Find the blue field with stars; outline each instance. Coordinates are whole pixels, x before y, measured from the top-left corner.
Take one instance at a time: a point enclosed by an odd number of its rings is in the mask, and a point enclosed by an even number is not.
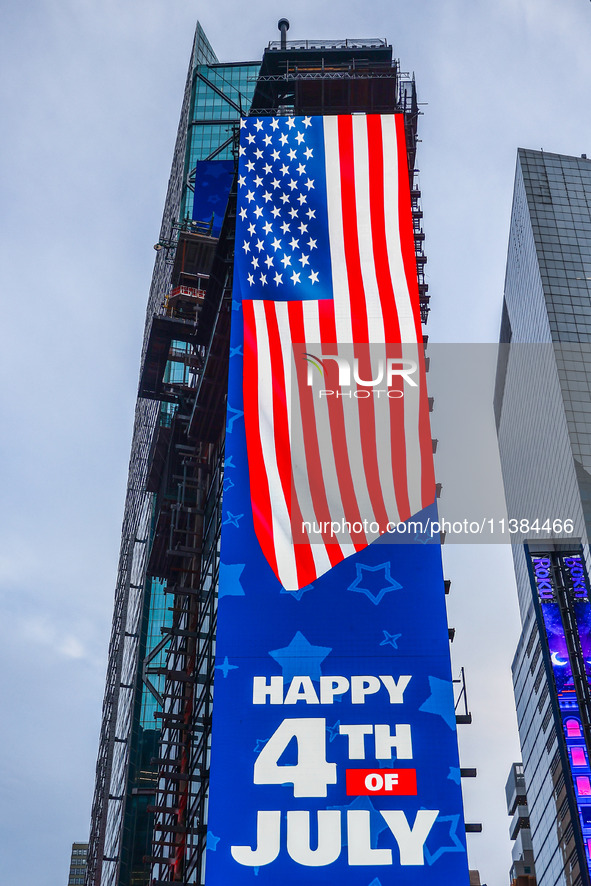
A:
[[[317,117],[243,118],[242,125],[238,178],[239,210],[236,225],[236,272],[242,287],[242,298],[284,300],[328,299],[333,296],[329,243],[323,125],[322,119]]]

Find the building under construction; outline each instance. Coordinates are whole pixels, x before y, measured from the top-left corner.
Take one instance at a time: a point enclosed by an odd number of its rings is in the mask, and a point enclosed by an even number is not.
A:
[[[192,52],[148,303],[104,701],[88,857],[87,886],[144,886],[170,883],[202,884],[207,825],[208,785],[221,511],[224,482],[224,445],[236,196],[237,133],[241,116],[404,112],[421,312],[426,321],[428,302],[419,198],[414,166],[418,110],[414,80],[401,72],[386,39],[287,42],[287,21],[280,22],[281,41],[270,43],[260,61],[220,63],[198,25]]]

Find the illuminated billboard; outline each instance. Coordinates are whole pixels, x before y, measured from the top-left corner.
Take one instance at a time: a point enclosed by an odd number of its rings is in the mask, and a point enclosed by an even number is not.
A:
[[[381,886],[394,881],[402,886],[468,886],[468,874],[441,553],[437,540],[425,538],[414,544],[389,544],[383,521],[437,516],[423,365],[416,351],[420,330],[412,238],[408,176],[402,117],[354,118],[252,118],[242,121],[230,356],[206,866],[206,886],[343,882],[343,886]],[[417,376],[402,398],[384,397],[387,408],[381,413],[376,398],[363,410],[353,393],[379,377],[379,360],[400,381],[400,370]],[[351,397],[334,397],[335,408],[310,406],[309,360],[328,361],[330,353],[340,392],[351,382]],[[396,211],[377,278],[382,232],[377,217],[360,216],[360,200],[377,200],[378,183]],[[344,520],[344,537],[314,539],[298,535],[297,519],[325,514],[330,521]],[[354,158],[357,164],[339,185],[340,229],[335,234],[334,172]],[[386,423],[389,458],[379,457],[377,419]],[[378,359],[367,347],[376,343],[368,324],[380,330]],[[341,231],[356,216],[355,236]],[[351,358],[351,377],[342,367]],[[345,398],[354,408],[340,410]]]
[[[583,726],[584,721],[581,711],[581,684],[577,693],[574,674],[580,674],[588,685],[591,674],[591,607],[585,566],[580,550],[569,552],[533,553],[529,555],[539,611],[542,619],[551,665],[570,771],[584,843],[588,867],[591,871],[591,769]],[[571,625],[577,626],[574,632],[569,629]]]
[[[426,386],[422,363],[422,338],[403,115],[349,115],[338,117],[275,117],[242,119],[235,249],[234,302],[241,310],[243,357],[243,405],[255,533],[269,563],[283,586],[291,590],[304,586],[384,533],[390,521],[403,522],[435,501],[435,489]],[[331,533],[332,524],[345,517],[346,525],[341,533]],[[316,534],[306,528],[313,523],[324,530]],[[320,389],[312,383],[316,376],[323,377]]]

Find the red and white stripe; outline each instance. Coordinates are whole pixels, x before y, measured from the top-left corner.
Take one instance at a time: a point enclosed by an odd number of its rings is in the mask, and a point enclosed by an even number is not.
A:
[[[282,585],[290,591],[304,586],[379,536],[389,521],[404,521],[435,500],[434,479],[425,378],[422,363],[421,330],[403,115],[324,117],[324,132],[330,245],[334,301],[244,301],[244,407],[254,526],[262,550]],[[416,360],[420,365],[420,385],[414,389],[405,385],[403,399],[318,397],[317,390],[307,385],[308,365],[302,355],[308,350],[320,357],[343,351],[360,359],[360,376],[376,378],[378,360],[390,356]],[[304,530],[302,520],[322,524],[343,519],[351,523],[367,521],[378,524],[378,531],[352,531],[336,537],[329,531],[314,533]],[[336,363],[325,361],[325,387],[335,389]]]

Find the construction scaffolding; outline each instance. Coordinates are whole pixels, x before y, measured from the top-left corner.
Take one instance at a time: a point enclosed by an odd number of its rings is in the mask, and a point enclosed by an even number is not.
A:
[[[134,425],[114,607],[94,790],[86,883],[90,886],[114,886],[120,882],[121,839],[127,794],[134,708],[136,700],[141,626],[146,578],[146,565],[152,515],[152,496],[146,487],[150,450],[160,408],[158,402],[138,398]],[[178,215],[184,184],[184,165],[187,127],[191,100],[191,72],[189,70],[161,230],[167,232]],[[147,349],[152,318],[162,312],[162,294],[170,288],[171,269],[163,252],[158,252],[147,307],[142,362]]]
[[[148,570],[165,581],[172,605],[173,625],[164,631],[162,647],[166,646],[166,665],[155,669],[146,660],[145,679],[155,673],[165,676],[165,687],[160,701],[162,729],[158,760],[158,787],[156,801],[149,809],[155,815],[152,854],[144,859],[152,865],[152,883],[201,882],[201,866],[205,851],[216,615],[223,480],[224,425],[230,322],[233,254],[234,212],[228,209],[215,259],[208,275],[208,287],[195,324],[197,339],[210,339],[195,384],[179,393],[182,402],[172,420],[170,444],[156,493],[159,515]],[[235,194],[230,195],[230,206],[235,206]]]
[[[175,517],[170,523],[177,539],[187,515],[164,499],[159,504],[155,492],[157,477],[178,437],[172,425],[188,391],[194,392],[206,349],[193,336],[207,281],[191,273],[202,258],[191,251],[196,238],[183,236],[199,230],[199,249],[212,256],[216,243],[191,218],[190,168],[194,168],[194,159],[214,154],[231,159],[227,127],[220,119],[219,108],[206,97],[220,92],[215,83],[227,84],[228,102],[222,97],[217,104],[228,105],[239,88],[248,91],[248,81],[259,68],[259,63],[228,67],[220,65],[203,32],[197,25],[182,107],[148,303],[141,360],[142,372],[134,425],[106,679],[92,809],[86,886],[142,886],[150,880],[150,865],[142,858],[151,851],[154,814],[148,810],[155,798],[159,770],[150,747],[157,748],[161,733],[164,677],[147,673],[148,669],[162,664],[165,649],[147,649],[147,633],[176,623],[168,612],[154,611],[155,590],[161,587],[148,565],[155,560],[160,542],[159,527],[169,511]],[[198,87],[205,100],[205,113],[195,106]],[[189,461],[182,468],[188,478],[193,464]],[[179,262],[190,279],[178,274]],[[206,126],[195,126],[204,119],[212,121]],[[232,124],[239,116],[234,111]]]

